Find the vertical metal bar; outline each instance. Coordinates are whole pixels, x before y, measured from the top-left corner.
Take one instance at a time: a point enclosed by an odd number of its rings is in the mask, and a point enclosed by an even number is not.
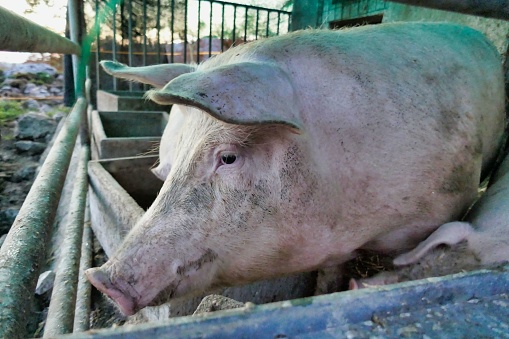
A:
[[[201,8],[201,2],[202,1],[198,0],[198,19],[197,38],[197,43],[196,41],[197,49],[196,47],[197,53],[197,63],[201,62],[200,61],[200,26]]]
[[[185,10],[184,19],[184,46],[183,50],[184,56],[184,63],[187,63],[187,22],[188,4],[188,0],[185,0],[185,7],[184,12]],[[198,21],[199,22],[199,19],[198,17]],[[198,25],[200,24],[198,23]]]
[[[233,5],[234,12],[233,21],[232,42],[232,44],[235,44],[236,38],[236,24],[237,6],[235,5]]]
[[[143,0],[143,4],[142,2],[143,8],[143,59],[142,61],[144,66],[148,65],[147,64],[147,16],[147,5],[146,0]]]
[[[90,314],[91,293],[92,291],[91,285],[85,277],[84,271],[91,267],[92,267],[93,251],[93,242],[92,231],[90,225],[90,211],[87,204],[85,215],[85,221],[83,231],[81,250],[81,254],[78,285],[77,291],[76,306],[74,319],[73,332],[83,332],[88,330],[90,326],[89,322]]]
[[[160,0],[157,0],[157,5],[156,20],[157,40],[157,63],[161,63],[161,54],[160,35],[160,24],[161,8],[161,4]]]
[[[278,16],[277,27],[277,35],[281,34],[280,33],[280,24],[281,16],[281,12],[278,12]]]
[[[133,61],[133,42],[132,31],[133,27],[132,12],[132,0],[128,0],[128,7],[127,5],[128,11],[128,44],[129,42],[128,49],[128,60],[129,66],[134,66]],[[133,92],[133,83],[131,80],[129,83],[129,91]]]
[[[171,0],[171,49],[170,62],[173,63],[174,63],[174,22],[175,4],[175,0]]]
[[[81,30],[80,24],[79,9],[79,4],[78,0],[68,0],[69,22],[70,34],[71,40],[81,46],[80,36]],[[80,82],[84,81],[84,79],[80,79],[78,75],[79,74],[80,56],[73,54],[72,56],[74,81],[75,93],[77,97],[79,96],[84,97],[84,86]]]
[[[146,33],[147,29],[147,8],[146,10],[147,5],[146,0],[143,0],[143,4],[142,2],[143,8],[143,59],[142,61],[144,66],[148,65],[147,64],[147,37]],[[145,83],[143,86],[143,90],[145,91],[149,88],[148,87]]]
[[[221,25],[221,52],[225,51],[224,50],[224,30],[225,12],[225,5],[223,2],[222,7]]]
[[[209,26],[209,43],[208,54],[209,58],[211,57],[212,53],[212,29],[213,11],[213,2],[211,1],[209,1],[210,5],[210,9]]]
[[[33,299],[34,291],[41,267],[45,260],[53,222],[78,132],[82,114],[87,108],[85,98],[79,98],[67,119],[38,175],[33,184],[18,215],[15,220],[0,251],[0,338],[7,338],[28,337],[25,333],[28,315]]]
[[[102,89],[101,88],[100,80],[100,76],[99,61],[101,60],[100,49],[101,45],[100,36],[100,32],[99,17],[98,19],[99,13],[99,0],[95,0],[95,27],[97,27],[96,32],[96,45],[95,62],[96,90]]]
[[[258,40],[258,36],[259,22],[259,9],[257,9],[256,12],[256,23],[255,28],[256,26],[255,31],[255,40]]]
[[[74,315],[76,304],[76,300],[81,249],[88,183],[87,165],[88,163],[90,150],[87,145],[81,145],[72,194],[69,205],[69,220],[65,227],[65,232],[60,255],[61,259],[56,275],[44,331],[44,337],[53,337],[72,332],[74,323]]]
[[[268,37],[269,35],[269,30],[270,14],[270,10],[268,10],[267,13],[266,31],[266,33],[265,37]]]
[[[117,61],[116,40],[117,26],[116,28],[117,12],[117,7],[116,5],[113,9],[113,27],[112,25],[113,31],[112,50],[112,60]],[[117,92],[118,85],[117,78],[113,76],[113,90]]]
[[[245,15],[244,32],[244,43],[248,42],[247,41],[247,33],[248,17],[248,8],[246,5],[245,10]]]
[[[287,18],[288,21],[287,30],[288,33],[291,29],[291,16],[289,13],[287,16],[288,20]]]

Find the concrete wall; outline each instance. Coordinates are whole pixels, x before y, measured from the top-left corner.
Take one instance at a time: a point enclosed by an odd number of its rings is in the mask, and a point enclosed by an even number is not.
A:
[[[387,2],[387,8],[384,14],[383,22],[412,21],[429,21],[438,22],[443,21],[456,23],[466,25],[483,32],[495,45],[502,55],[506,55],[508,44],[509,22],[501,20],[483,18],[475,16],[461,14],[438,10],[434,10],[418,7]]]

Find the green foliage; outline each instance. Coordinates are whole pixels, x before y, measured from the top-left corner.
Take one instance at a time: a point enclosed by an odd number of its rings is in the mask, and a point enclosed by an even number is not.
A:
[[[54,78],[50,75],[48,73],[40,72],[36,74],[35,75],[35,80],[36,84],[50,84],[53,82]]]
[[[24,113],[24,111],[20,103],[13,101],[4,101],[0,100],[0,122],[5,122],[14,120],[19,116]]]
[[[5,76],[4,71],[0,69],[0,84],[4,82],[5,80]]]
[[[70,107],[58,106],[60,107],[55,107],[51,110],[45,113],[50,117],[54,117],[53,116],[58,113],[63,113],[66,115],[68,115],[72,108]]]

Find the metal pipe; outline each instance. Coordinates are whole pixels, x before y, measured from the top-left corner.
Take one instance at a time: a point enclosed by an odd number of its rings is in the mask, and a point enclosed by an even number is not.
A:
[[[100,50],[101,43],[100,39],[100,35],[99,14],[99,0],[95,0],[95,27],[97,27],[96,32],[96,53],[95,63],[97,67],[97,64],[98,66],[101,59]],[[96,72],[95,71],[96,81],[96,90],[97,90],[101,89],[100,80],[100,73],[96,66]]]
[[[237,6],[235,5],[233,5],[233,11],[234,9],[233,16],[233,21],[232,38],[232,45],[234,45],[236,40],[236,24]]]
[[[187,36],[187,26],[188,6],[188,0],[185,0],[184,5],[184,49],[183,48],[184,54],[184,63],[187,63],[187,49],[188,45]],[[198,23],[199,21],[199,15],[198,17]]]
[[[255,34],[255,40],[258,40],[258,36],[259,24],[259,10],[256,10],[256,17]]]
[[[485,17],[507,20],[509,20],[509,1],[505,0],[484,0],[482,1],[476,0],[401,0],[390,0],[390,1],[404,4],[437,9]]]
[[[83,230],[88,184],[87,165],[89,160],[90,148],[86,145],[81,145],[79,152],[79,160],[71,198],[69,205],[69,213],[70,219],[65,226],[65,234],[63,240],[61,252],[61,258],[54,284],[45,327],[44,332],[44,337],[52,337],[73,332],[74,314],[76,304],[76,300]]]
[[[214,2],[210,1],[210,8],[209,27],[209,40],[208,57],[210,58],[212,54],[212,30],[213,12],[213,3]]]
[[[68,0],[69,26],[71,41],[79,45],[81,44],[80,37],[80,30],[79,5],[78,0]],[[80,80],[79,74],[80,57],[77,55],[72,55],[73,71],[75,91],[76,96],[83,96],[83,87],[80,82],[85,79]]]
[[[38,175],[35,180],[18,215],[15,220],[0,251],[0,338],[10,338],[27,337],[25,332],[28,315],[33,299],[34,291],[41,267],[45,262],[47,254],[47,248],[55,215],[81,121],[82,112],[86,109],[86,102],[84,98],[79,98],[67,119]]]
[[[268,37],[269,35],[269,31],[270,15],[270,11],[267,11],[267,16],[266,29],[266,33],[265,37]]]
[[[277,27],[277,33],[275,34],[279,35],[280,30],[281,14],[282,13],[278,12],[278,16]]]
[[[129,66],[134,66],[133,53],[133,37],[132,33],[133,29],[133,13],[132,0],[127,0],[128,22],[128,62]],[[133,82],[129,80],[129,91],[133,92]]]
[[[196,63],[199,64],[200,60],[200,26],[201,8],[201,1],[198,1],[198,18],[197,37],[197,43],[196,41],[197,49],[197,59]]]
[[[143,66],[147,66],[147,5],[146,0],[143,0],[142,7],[143,5],[143,46],[142,53],[143,51],[143,56],[142,60]],[[143,84],[143,89],[145,92],[148,88],[149,87],[145,84]]]
[[[244,43],[246,43],[247,39],[247,33],[248,17],[248,7],[245,7],[245,13],[244,30]]]
[[[0,7],[0,50],[4,51],[52,53],[71,54],[75,54],[80,55],[81,49],[79,45],[53,32],[22,17],[17,15],[12,12]]]
[[[79,272],[79,276],[74,319],[73,332],[83,332],[88,330],[90,326],[90,318],[89,320],[91,297],[92,289],[90,284],[86,278],[84,271],[91,267],[92,267],[93,253],[93,235],[90,224],[90,211],[87,205],[83,232],[81,250],[81,256]]]
[[[224,43],[223,45],[224,37],[224,30],[225,12],[225,7],[226,6],[222,5],[222,9],[221,24],[221,52],[225,51],[224,50]]]
[[[171,48],[170,63],[174,63],[174,18],[175,4],[175,0],[172,0],[171,3]],[[186,52],[185,50],[184,53]]]
[[[161,5],[160,0],[157,0],[157,12],[156,16],[157,16],[156,22],[157,38],[157,63],[162,63],[161,56],[160,34],[160,23],[161,9]],[[173,49],[173,27],[172,29],[172,51]],[[172,52],[171,62],[173,63],[173,54]],[[172,23],[173,21],[173,8],[172,10]]]
[[[116,41],[117,29],[116,25],[117,15],[117,9],[116,5],[113,9],[112,18],[113,16],[112,27],[113,32],[112,47],[112,59],[113,61],[117,61],[117,45]],[[117,92],[118,86],[118,82],[116,77],[113,77],[113,90]],[[96,72],[99,72],[99,64],[96,64]]]

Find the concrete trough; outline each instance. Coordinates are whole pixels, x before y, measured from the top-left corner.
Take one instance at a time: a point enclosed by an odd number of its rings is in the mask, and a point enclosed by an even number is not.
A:
[[[97,90],[97,109],[100,111],[162,111],[170,112],[171,105],[159,105],[152,101],[144,97],[145,92],[115,91],[111,91]]]
[[[168,121],[168,114],[162,111],[156,112],[146,112],[126,111],[122,112],[104,111],[92,111],[91,115],[92,133],[93,159],[105,159],[146,155],[155,151],[161,139],[165,127]]]
[[[138,157],[90,161],[88,165],[88,171],[90,183],[89,190],[91,217],[91,226],[97,238],[101,244],[106,254],[110,257],[131,228],[143,214],[145,209],[151,204],[163,183],[151,173],[150,169],[157,160],[157,156],[146,156]]]

